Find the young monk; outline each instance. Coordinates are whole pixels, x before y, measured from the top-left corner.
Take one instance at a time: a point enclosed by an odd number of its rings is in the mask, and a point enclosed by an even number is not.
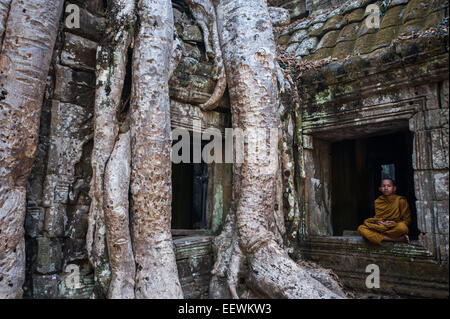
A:
[[[408,231],[408,226],[411,221],[411,216],[409,207],[406,198],[395,194],[396,188],[394,181],[389,178],[383,178],[379,189],[382,195],[375,200],[375,217],[366,219],[363,224],[358,227],[358,232],[365,238],[371,242],[380,245],[382,241],[401,242],[409,242]]]

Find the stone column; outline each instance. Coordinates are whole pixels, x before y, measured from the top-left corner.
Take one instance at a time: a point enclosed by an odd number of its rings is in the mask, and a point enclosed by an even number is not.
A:
[[[421,238],[425,247],[431,251],[437,259],[444,263],[448,263],[449,214],[449,168],[448,159],[449,153],[448,143],[449,121],[448,105],[449,83],[446,79],[443,83],[436,83],[416,89],[417,94],[426,96],[423,109],[414,115],[410,121],[410,129],[414,132],[413,163],[418,227],[422,234]]]

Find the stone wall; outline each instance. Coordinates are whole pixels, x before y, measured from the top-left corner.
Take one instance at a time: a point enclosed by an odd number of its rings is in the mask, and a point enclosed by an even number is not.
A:
[[[359,1],[348,2],[338,9],[310,17],[290,26],[280,33],[279,44],[296,59],[294,75],[298,80],[298,88],[301,101],[301,133],[303,137],[304,170],[306,187],[304,194],[309,235],[322,235],[330,233],[323,221],[329,220],[329,205],[319,204],[328,202],[327,186],[330,181],[326,174],[328,161],[318,160],[327,157],[327,150],[316,152],[316,144],[322,148],[325,143],[390,133],[409,128],[414,135],[413,158],[414,179],[418,228],[422,232],[421,243],[437,261],[448,265],[448,201],[449,195],[448,174],[448,55],[448,2],[439,0],[427,2],[413,1],[388,1],[379,28],[371,31],[365,29],[364,7],[356,7],[369,2]],[[321,216],[311,217],[314,213]]]

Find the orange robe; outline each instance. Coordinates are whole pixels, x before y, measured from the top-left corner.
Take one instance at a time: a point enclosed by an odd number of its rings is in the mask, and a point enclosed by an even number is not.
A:
[[[380,245],[385,235],[386,236],[392,238],[398,238],[407,234],[408,234],[408,226],[411,221],[411,215],[408,203],[405,197],[397,195],[386,196],[382,195],[375,200],[375,217],[366,219],[363,224],[358,227],[358,232],[365,238],[371,242]],[[396,222],[388,226],[376,224],[377,221],[389,221],[387,220]]]

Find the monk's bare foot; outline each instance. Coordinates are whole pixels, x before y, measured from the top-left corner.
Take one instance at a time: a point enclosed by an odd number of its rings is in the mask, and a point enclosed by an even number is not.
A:
[[[405,234],[404,236],[405,240],[406,243],[410,243],[410,241],[409,236]]]

